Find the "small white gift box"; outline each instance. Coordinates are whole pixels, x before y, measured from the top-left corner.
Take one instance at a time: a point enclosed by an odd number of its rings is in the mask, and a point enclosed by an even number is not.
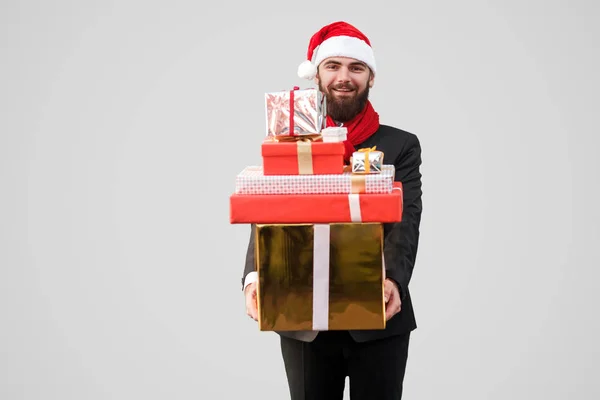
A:
[[[343,127],[329,127],[321,130],[321,134],[323,138],[323,142],[342,142],[347,140],[347,128]]]

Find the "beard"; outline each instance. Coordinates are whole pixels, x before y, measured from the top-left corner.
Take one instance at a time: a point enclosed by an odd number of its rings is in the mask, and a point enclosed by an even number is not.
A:
[[[353,96],[336,97],[332,94],[334,89],[344,89],[357,90],[356,86],[350,83],[342,84],[333,84],[327,87],[327,91],[323,88],[319,80],[319,90],[325,94],[327,113],[334,121],[341,122],[346,122],[351,120],[363,110],[367,104],[369,93],[369,84],[361,93],[354,92]]]

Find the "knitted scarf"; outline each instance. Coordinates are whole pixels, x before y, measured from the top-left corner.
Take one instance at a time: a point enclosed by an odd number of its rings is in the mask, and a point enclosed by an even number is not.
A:
[[[347,139],[344,143],[345,147],[345,153],[344,157],[345,161],[348,161],[356,149],[355,147],[363,142],[375,133],[379,127],[379,115],[374,109],[370,101],[367,101],[365,108],[351,120],[346,122],[341,125],[347,128]],[[327,115],[327,127],[333,127],[337,126],[331,117]]]

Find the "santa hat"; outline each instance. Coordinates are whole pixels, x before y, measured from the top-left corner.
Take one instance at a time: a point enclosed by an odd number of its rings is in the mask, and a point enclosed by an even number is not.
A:
[[[313,35],[309,43],[307,55],[307,59],[298,66],[298,75],[300,78],[313,79],[316,75],[318,65],[325,59],[331,57],[348,57],[356,59],[363,62],[375,73],[376,68],[374,54],[369,39],[355,27],[343,21],[339,21],[325,26]]]

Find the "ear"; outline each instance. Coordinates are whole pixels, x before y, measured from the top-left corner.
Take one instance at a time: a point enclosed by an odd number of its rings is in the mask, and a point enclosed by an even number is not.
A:
[[[371,88],[375,85],[374,84],[375,77],[373,73],[371,73],[369,79],[368,84],[370,89]]]

